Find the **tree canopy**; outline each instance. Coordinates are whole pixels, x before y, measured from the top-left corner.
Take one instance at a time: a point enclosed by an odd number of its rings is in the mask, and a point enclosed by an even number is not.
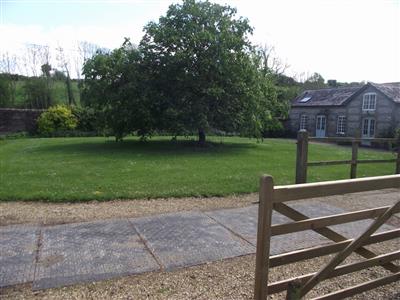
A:
[[[158,22],[150,22],[145,28],[145,34],[140,44],[140,50],[143,55],[143,62],[151,77],[157,93],[153,95],[158,110],[157,115],[157,126],[177,133],[183,130],[198,131],[200,144],[205,142],[205,131],[211,128],[227,131],[240,132],[247,122],[260,123],[260,116],[262,89],[256,63],[252,58],[253,50],[248,37],[253,31],[247,19],[236,16],[236,10],[230,7],[211,3],[207,1],[199,2],[192,0],[187,0],[180,4],[171,5],[165,16],[161,17]]]
[[[206,140],[206,132],[213,130],[242,134],[248,136],[261,137],[275,128],[283,129],[280,119],[287,117],[290,98],[294,98],[301,87],[295,80],[283,74],[286,65],[273,58],[267,48],[254,47],[248,39],[253,30],[246,18],[237,16],[236,9],[229,6],[216,4],[207,1],[185,0],[180,4],[171,5],[165,15],[160,17],[158,21],[148,23],[144,29],[144,35],[139,45],[135,48],[127,39],[120,48],[110,52],[99,51],[84,63],[83,73],[85,77],[83,84],[82,102],[100,111],[105,129],[111,129],[117,140],[121,140],[124,135],[135,132],[144,137],[155,131],[163,131],[174,135],[198,133],[199,143],[204,144]],[[304,86],[324,86],[324,78],[316,73],[304,83]]]
[[[87,61],[84,66],[83,73],[85,76],[85,82],[82,96],[87,106],[93,107],[100,111],[100,116],[102,116],[102,122],[105,129],[111,130],[115,136],[117,141],[122,140],[123,136],[134,131],[138,131],[141,135],[145,135],[150,127],[151,120],[149,116],[150,110],[147,104],[147,99],[143,89],[144,84],[141,67],[141,54],[127,39],[121,47],[109,53],[98,52],[95,56]]]

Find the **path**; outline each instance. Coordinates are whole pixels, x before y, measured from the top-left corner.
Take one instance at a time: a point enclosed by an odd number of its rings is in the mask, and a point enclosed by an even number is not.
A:
[[[249,207],[217,210],[206,212],[191,211],[165,214],[142,218],[109,220],[51,226],[39,226],[17,225],[0,227],[0,287],[32,282],[32,287],[36,290],[94,281],[158,270],[170,270],[255,253],[257,216],[257,204]],[[271,246],[271,254],[276,254],[323,243],[329,241],[313,232],[308,231],[274,237]],[[310,217],[340,213],[342,209],[323,203],[312,205],[298,204],[293,206]],[[370,223],[369,219],[343,225],[332,226],[333,228],[349,238],[357,235]],[[287,222],[289,219],[275,212],[272,219],[275,224]],[[393,227],[386,225],[386,229]]]

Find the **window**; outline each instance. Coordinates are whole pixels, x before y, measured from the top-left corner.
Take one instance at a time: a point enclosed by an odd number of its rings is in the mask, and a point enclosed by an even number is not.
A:
[[[337,134],[345,134],[346,130],[346,117],[344,116],[338,116],[337,123]]]
[[[376,108],[376,93],[365,93],[363,97],[363,102],[362,109],[365,111],[374,111]]]
[[[304,103],[309,101],[312,97],[310,96],[306,96],[300,100],[298,101]]]
[[[306,115],[301,115],[300,122],[299,130],[300,129],[301,130],[307,130],[308,124],[308,116]]]

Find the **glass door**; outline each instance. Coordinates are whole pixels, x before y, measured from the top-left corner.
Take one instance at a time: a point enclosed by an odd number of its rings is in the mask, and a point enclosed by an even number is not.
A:
[[[325,137],[326,135],[326,117],[323,115],[318,115],[316,119],[316,137]]]

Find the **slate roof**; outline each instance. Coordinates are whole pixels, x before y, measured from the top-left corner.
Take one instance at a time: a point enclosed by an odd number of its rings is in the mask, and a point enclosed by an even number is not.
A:
[[[396,82],[392,83],[385,83],[381,84],[371,83],[370,84],[379,90],[389,98],[393,100],[394,102],[399,103],[400,103],[400,82]]]
[[[360,92],[368,86],[373,86],[395,102],[400,104],[400,82],[398,83],[382,83],[384,84],[369,83],[359,86],[334,88],[314,90],[306,90],[292,101],[292,106],[300,107],[325,106],[339,106],[343,105],[354,96],[359,92]]]

